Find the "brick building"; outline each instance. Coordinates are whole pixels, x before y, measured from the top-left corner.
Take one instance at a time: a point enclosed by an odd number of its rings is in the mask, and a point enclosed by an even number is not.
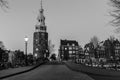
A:
[[[82,50],[80,50],[81,48],[79,46],[78,42],[74,40],[61,40],[60,43],[60,47],[59,51],[60,57],[62,60],[73,60],[79,58],[80,56],[79,52]]]

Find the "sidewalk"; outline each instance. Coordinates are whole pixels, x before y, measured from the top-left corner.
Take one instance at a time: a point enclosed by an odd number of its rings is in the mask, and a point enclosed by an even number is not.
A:
[[[13,74],[27,70],[31,69],[33,66],[26,66],[28,67],[23,67],[15,68],[11,68],[3,70],[0,70],[0,77],[2,77]]]

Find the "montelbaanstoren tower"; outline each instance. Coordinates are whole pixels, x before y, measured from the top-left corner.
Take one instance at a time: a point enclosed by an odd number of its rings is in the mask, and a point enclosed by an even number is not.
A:
[[[48,45],[48,37],[47,28],[45,24],[44,10],[42,4],[42,0],[41,1],[41,7],[39,11],[39,14],[37,18],[38,21],[35,27],[35,31],[33,35],[33,55],[37,58],[42,58],[40,59],[45,58],[49,56]]]

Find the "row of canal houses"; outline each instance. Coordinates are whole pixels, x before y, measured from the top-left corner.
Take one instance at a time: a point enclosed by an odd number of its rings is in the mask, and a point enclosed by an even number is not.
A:
[[[59,52],[61,60],[71,60],[82,63],[120,63],[120,41],[117,39],[108,39],[104,41],[102,41],[97,43],[96,46],[95,46],[93,42],[90,42],[85,45],[83,49],[80,45],[79,45],[77,41],[73,40],[61,40],[60,43],[60,47]]]
[[[106,63],[119,63],[120,61],[120,43],[118,39],[114,40],[116,39],[112,40],[108,39],[106,40],[101,42],[97,44],[97,45],[95,48],[92,42],[89,43],[84,46],[84,57],[85,61],[89,63],[90,62],[94,63],[92,62],[96,62],[101,63],[99,62]]]

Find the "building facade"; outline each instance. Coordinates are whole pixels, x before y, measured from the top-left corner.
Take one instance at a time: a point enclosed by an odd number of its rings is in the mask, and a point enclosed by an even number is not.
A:
[[[119,61],[120,63],[120,42],[117,40],[116,40],[113,42],[114,46],[114,56],[113,57],[115,61]]]
[[[105,43],[103,41],[99,43],[97,47],[96,52],[97,57],[96,57],[98,61],[99,62],[103,63],[104,62],[105,63],[106,62],[106,58],[105,47],[103,44]]]
[[[105,40],[103,45],[105,46],[105,51],[107,60],[109,60],[113,59],[114,53],[114,47],[113,42],[108,39],[106,40]]]
[[[80,50],[78,42],[74,40],[61,40],[60,43],[60,47],[59,51],[60,57],[62,60],[74,60],[78,58],[79,58],[80,54],[79,56],[79,50],[80,52],[79,48]]]
[[[35,27],[35,31],[33,35],[33,53],[34,57],[39,58],[45,58],[49,56],[48,47],[48,39],[47,26],[45,25],[45,21],[44,12],[43,14],[44,10],[42,6],[42,0],[41,2],[41,9],[39,10],[39,14],[37,18],[38,21]]]

